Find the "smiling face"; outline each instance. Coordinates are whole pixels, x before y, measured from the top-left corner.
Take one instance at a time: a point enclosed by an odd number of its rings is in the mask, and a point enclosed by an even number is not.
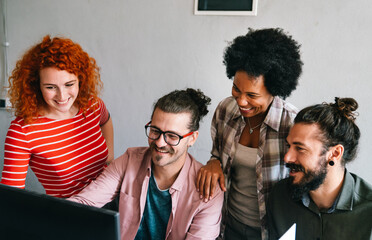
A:
[[[266,113],[270,105],[273,100],[273,97],[268,91],[264,84],[264,78],[262,75],[258,77],[254,77],[249,75],[244,71],[237,71],[234,78],[232,90],[232,95],[235,99],[239,107],[241,114],[245,117],[253,117],[257,115],[264,114]]]
[[[41,69],[40,74],[40,87],[44,101],[45,101],[46,105],[43,112],[44,116],[55,119],[64,119],[73,117],[77,113],[78,109],[74,104],[79,92],[79,82],[77,76],[66,71],[51,67]]]
[[[328,152],[324,152],[323,143],[319,140],[320,130],[316,124],[309,124],[297,123],[291,129],[287,138],[287,142],[289,146],[289,149],[284,158],[285,163],[290,169],[290,176],[292,179],[292,184],[294,185],[298,195],[302,195],[302,193],[317,189],[325,180],[327,173],[327,160]]]
[[[185,137],[180,140],[179,144],[175,146],[171,146],[165,142],[164,135],[160,135],[159,139],[155,140],[148,139],[149,146],[151,151],[152,159],[153,164],[157,167],[169,167],[177,169],[182,167],[186,158],[187,150],[189,146],[193,145],[196,140],[198,135],[196,130],[192,135]],[[190,132],[188,128],[191,118],[191,113],[168,113],[156,108],[153,114],[151,125],[159,129],[164,132],[172,132],[182,136]]]

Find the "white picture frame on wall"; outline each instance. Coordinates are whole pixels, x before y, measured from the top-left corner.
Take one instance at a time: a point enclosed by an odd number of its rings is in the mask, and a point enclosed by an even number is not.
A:
[[[194,0],[194,15],[226,15],[247,16],[257,16],[257,8],[258,0]]]

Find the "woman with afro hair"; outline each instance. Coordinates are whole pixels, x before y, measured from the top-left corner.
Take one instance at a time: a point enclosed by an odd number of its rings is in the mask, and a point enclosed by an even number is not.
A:
[[[231,96],[221,101],[215,111],[212,122],[211,131],[213,143],[210,160],[199,172],[196,185],[202,199],[206,201],[214,194],[217,181],[225,194],[225,200],[223,210],[223,218],[221,232],[225,239],[267,239],[266,218],[266,201],[273,185],[278,181],[288,176],[288,170],[283,162],[283,158],[287,150],[286,138],[297,112],[294,106],[284,101],[296,87],[302,70],[302,62],[300,58],[300,45],[281,29],[266,29],[256,30],[250,29],[246,35],[236,37],[226,49],[224,55],[227,76],[233,80]]]
[[[42,41],[29,49],[17,63],[9,79],[10,86],[9,95],[16,119],[11,122],[5,141],[4,160],[1,183],[15,187],[24,188],[29,165],[48,195],[57,197],[66,198],[81,191],[85,187],[103,171],[105,165],[113,159],[113,128],[112,121],[104,103],[98,96],[102,83],[100,79],[99,69],[94,58],[90,57],[78,44],[69,39],[56,37],[52,39],[48,34]]]

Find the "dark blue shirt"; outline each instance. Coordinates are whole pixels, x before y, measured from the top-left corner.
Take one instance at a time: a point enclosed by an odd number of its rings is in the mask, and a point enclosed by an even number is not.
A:
[[[165,239],[166,230],[172,206],[171,200],[171,196],[168,189],[166,190],[160,190],[157,185],[156,181],[152,173],[151,174],[144,212],[141,221],[135,240],[150,239]]]

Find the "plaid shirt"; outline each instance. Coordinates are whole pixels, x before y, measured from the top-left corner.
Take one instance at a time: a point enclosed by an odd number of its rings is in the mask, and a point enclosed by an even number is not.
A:
[[[274,97],[268,113],[263,123],[260,128],[260,135],[256,165],[256,169],[258,197],[258,202],[262,233],[262,239],[267,239],[266,222],[266,203],[270,192],[274,184],[280,180],[288,176],[288,170],[285,166],[283,159],[287,149],[286,138],[297,112],[296,108],[278,97]],[[230,180],[230,171],[236,148],[243,130],[246,124],[233,97],[228,97],[219,103],[214,114],[212,122],[211,131],[213,146],[211,159],[217,159],[221,162],[228,190],[225,196],[223,211],[225,216],[226,212],[227,194],[229,190]],[[224,226],[222,226],[221,233],[223,232]]]

